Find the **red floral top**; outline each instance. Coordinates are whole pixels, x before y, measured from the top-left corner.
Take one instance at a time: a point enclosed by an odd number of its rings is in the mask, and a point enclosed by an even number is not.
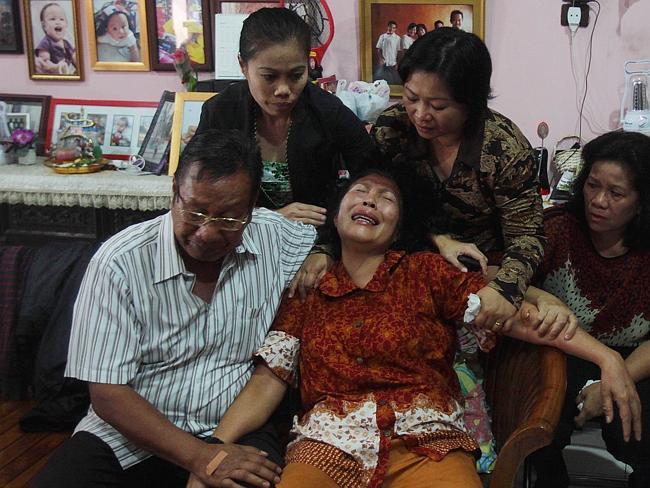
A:
[[[304,415],[294,423],[293,432],[297,437],[288,450],[287,461],[314,464],[342,487],[381,486],[386,471],[391,438],[400,437],[412,451],[440,460],[450,451],[456,449],[473,451],[479,447],[464,429],[462,402],[458,381],[452,367],[457,346],[456,323],[462,320],[469,294],[480,290],[485,284],[480,274],[459,272],[438,255],[431,253],[406,254],[402,252],[389,251],[370,282],[362,289],[356,286],[340,262],[331,270],[303,303],[296,299],[284,299],[271,332],[257,354],[281,379],[294,383],[299,368]],[[474,331],[482,348],[488,350],[494,343],[494,335],[485,331]]]

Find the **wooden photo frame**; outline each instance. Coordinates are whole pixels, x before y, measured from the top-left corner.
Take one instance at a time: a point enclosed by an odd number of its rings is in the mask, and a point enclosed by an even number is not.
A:
[[[76,0],[60,0],[53,2],[46,0],[23,0],[27,37],[27,56],[29,68],[30,78],[36,80],[72,80],[77,81],[83,79],[83,65],[81,55],[79,20],[77,11]]]
[[[23,53],[23,43],[18,0],[0,0],[0,53]]]
[[[149,71],[150,67],[146,9],[144,0],[124,0],[119,2],[108,0],[85,0],[89,48],[92,68],[97,71]]]
[[[83,113],[85,118],[93,121],[96,127],[95,134],[96,143],[101,147],[104,157],[110,159],[127,159],[133,154],[137,154],[139,149],[139,141],[143,140],[149,127],[142,127],[145,120],[150,124],[156,112],[157,102],[62,99],[53,98],[51,104],[50,113],[48,121],[46,140],[49,147],[57,142],[59,131],[65,128],[66,115]]]
[[[38,95],[4,94],[0,94],[0,106],[3,112],[8,114],[17,113],[27,113],[30,115],[29,120],[29,129],[33,131],[36,136],[35,142],[37,155],[45,155],[45,146],[47,126],[51,97]]]
[[[168,163],[174,110],[175,93],[170,91],[164,91],[157,108],[151,123],[142,143],[138,154],[142,157],[145,163],[144,170],[159,175],[163,172]]]
[[[176,49],[182,46],[186,48],[192,63],[197,71],[211,71],[213,67],[213,57],[212,38],[208,0],[146,0],[148,35],[149,33],[149,50],[152,70],[161,71],[174,71],[173,56]]]
[[[169,167],[168,174],[173,175],[178,165],[179,157],[185,145],[194,134],[199,122],[203,103],[217,94],[216,93],[206,92],[177,92],[175,98],[174,111],[169,156]]]
[[[423,24],[426,31],[432,30],[439,20],[446,26],[451,26],[452,18],[461,20],[460,28],[484,38],[485,0],[359,0],[360,16],[361,79],[371,82],[377,79],[386,79],[391,87],[391,96],[402,96],[402,84],[397,72],[400,50],[415,39],[406,31],[410,24]],[[378,52],[380,44],[387,51],[386,62],[382,65]],[[391,21],[397,24],[390,34],[388,25]],[[393,36],[399,36],[398,40]]]

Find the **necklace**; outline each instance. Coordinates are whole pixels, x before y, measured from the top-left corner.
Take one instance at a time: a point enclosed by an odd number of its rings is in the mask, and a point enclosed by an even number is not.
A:
[[[292,120],[290,116],[286,136],[284,140],[284,162],[267,160],[262,157],[265,168],[263,173],[267,174],[267,166],[279,167],[283,167],[286,179],[280,183],[288,187],[283,190],[290,195],[291,191],[288,175],[288,144],[291,132],[292,124]],[[274,208],[280,208],[284,206],[274,200],[264,187],[264,180],[260,188],[262,192]],[[258,113],[257,109],[254,118],[253,135],[261,150],[261,137],[258,132],[257,125],[257,119]],[[290,203],[285,201],[284,204]]]

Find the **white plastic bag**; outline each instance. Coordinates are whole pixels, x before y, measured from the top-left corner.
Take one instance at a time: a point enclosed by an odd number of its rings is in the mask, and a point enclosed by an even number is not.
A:
[[[347,107],[351,110],[363,121],[370,123],[374,123],[381,112],[389,105],[390,89],[388,83],[384,80],[378,80],[372,83],[368,83],[363,81],[355,81],[348,84],[346,80],[339,80],[337,86],[336,94]]]

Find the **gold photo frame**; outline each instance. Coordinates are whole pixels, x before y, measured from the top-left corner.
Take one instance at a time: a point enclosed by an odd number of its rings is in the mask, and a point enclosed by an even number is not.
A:
[[[81,55],[82,47],[80,41],[80,28],[76,0],[60,0],[53,2],[46,0],[23,0],[27,47],[26,51],[28,62],[30,78],[34,80],[57,80],[76,81],[83,80],[83,64]]]
[[[185,145],[194,134],[199,122],[203,103],[217,94],[216,93],[208,92],[177,92],[175,97],[169,158],[169,167],[168,174],[173,175],[178,165],[179,157]]]
[[[147,29],[146,6],[144,0],[126,0],[118,3],[110,0],[85,0],[88,43],[90,52],[91,66],[95,71],[150,71],[149,47]]]
[[[377,79],[387,79],[391,88],[391,96],[402,96],[402,87],[397,70],[397,64],[399,60],[399,50],[404,43],[402,39],[408,35],[407,28],[410,24],[423,25],[427,31],[434,29],[434,25],[440,20],[447,27],[451,26],[452,13],[460,12],[462,17],[461,28],[484,38],[485,18],[485,0],[359,0],[360,16],[360,38],[361,80],[371,82]],[[377,46],[382,35],[388,33],[388,24],[391,20],[397,24],[394,34],[400,37],[399,47],[395,55],[395,60],[388,60],[392,66],[382,65],[379,59]]]

